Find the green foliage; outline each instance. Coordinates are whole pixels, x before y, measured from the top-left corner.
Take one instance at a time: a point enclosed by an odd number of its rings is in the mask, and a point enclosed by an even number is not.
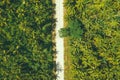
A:
[[[83,26],[81,22],[76,19],[74,20],[69,20],[68,23],[68,27],[66,28],[61,28],[60,33],[61,38],[62,37],[66,37],[69,36],[75,38],[80,38],[81,37],[83,33],[83,29],[82,28]]]
[[[69,44],[70,46],[70,51],[72,55],[72,61],[73,65],[70,66],[74,67],[72,69],[73,71],[71,76],[72,78],[72,80],[119,80],[120,78],[120,19],[119,21],[120,16],[119,12],[120,6],[120,1],[118,0],[75,0],[66,0],[65,4],[66,10],[66,19],[68,22],[67,28],[73,23],[69,23],[70,20],[74,22],[76,21],[74,21],[76,18],[85,26],[81,27],[81,30],[83,30],[83,35],[82,33],[81,38],[75,38],[70,36]],[[74,29],[74,28],[70,30],[72,30],[75,32],[74,36],[77,36],[77,30],[79,31],[78,33],[80,33],[81,32],[79,28],[77,29]],[[70,18],[73,17],[74,17],[74,19]],[[73,27],[75,25],[74,23]]]
[[[60,33],[60,37],[65,37],[70,36],[70,28],[61,28],[59,32]]]
[[[52,4],[52,0],[4,0],[0,1],[0,80],[54,80],[53,67],[53,53],[52,46],[53,48],[52,37],[52,31],[54,28],[54,22],[55,20],[53,18],[54,9],[54,5]]]

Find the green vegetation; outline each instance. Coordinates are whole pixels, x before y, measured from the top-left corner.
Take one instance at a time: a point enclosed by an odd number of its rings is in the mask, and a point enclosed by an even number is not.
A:
[[[52,0],[1,0],[0,3],[0,80],[54,80],[53,66],[54,66],[53,58],[53,54],[54,52],[52,49],[54,45],[52,42],[52,32],[54,28],[54,24],[55,20],[53,19],[54,9],[54,5],[52,2]]]
[[[65,37],[69,36],[74,38],[78,38],[83,34],[83,30],[82,29],[81,30],[82,26],[81,22],[75,19],[76,20],[69,20],[68,25],[68,27],[64,28],[63,27],[60,31],[59,30],[60,34],[61,37]]]
[[[70,49],[69,47],[70,53],[71,56],[72,54],[72,69],[71,76],[69,76],[71,80],[119,80],[120,78],[120,0],[67,0],[65,1],[65,5],[66,13],[65,20],[68,23],[66,28],[62,28],[60,31],[60,36],[63,37],[69,37],[69,43]],[[69,31],[71,30],[70,27],[72,27],[73,32]],[[79,22],[78,24],[76,21],[76,20]]]

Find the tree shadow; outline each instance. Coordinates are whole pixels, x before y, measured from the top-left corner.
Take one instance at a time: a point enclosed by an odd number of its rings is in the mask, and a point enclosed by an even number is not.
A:
[[[59,62],[57,62],[56,65],[56,79],[60,78],[60,76],[58,76],[59,73],[63,71],[63,70]]]

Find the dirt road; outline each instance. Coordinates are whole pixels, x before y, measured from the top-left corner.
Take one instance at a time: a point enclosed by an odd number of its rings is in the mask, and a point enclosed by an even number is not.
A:
[[[57,55],[56,53],[57,58],[56,59],[57,69],[56,74],[57,72],[57,80],[64,80],[64,42],[63,38],[60,38],[59,36],[59,32],[57,32],[61,29],[59,28],[63,28],[64,24],[62,23],[64,23],[63,18],[64,14],[63,13],[63,0],[56,0],[55,4],[56,2],[56,10],[55,8],[56,12],[56,20],[57,18],[56,27],[56,39],[55,37],[56,41],[56,47]]]

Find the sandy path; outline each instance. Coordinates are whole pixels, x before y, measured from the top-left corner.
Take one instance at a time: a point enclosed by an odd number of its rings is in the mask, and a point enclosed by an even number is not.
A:
[[[61,29],[59,28],[63,28],[63,15],[64,17],[63,10],[63,0],[56,0],[55,4],[56,2],[56,10],[55,8],[56,12],[56,20],[57,18],[56,27],[56,39],[55,37],[56,41],[56,47],[57,55],[56,53],[57,58],[56,59],[57,69],[56,74],[57,72],[57,79],[55,80],[64,80],[64,42],[63,38],[60,38],[59,36],[59,32],[57,32]]]

